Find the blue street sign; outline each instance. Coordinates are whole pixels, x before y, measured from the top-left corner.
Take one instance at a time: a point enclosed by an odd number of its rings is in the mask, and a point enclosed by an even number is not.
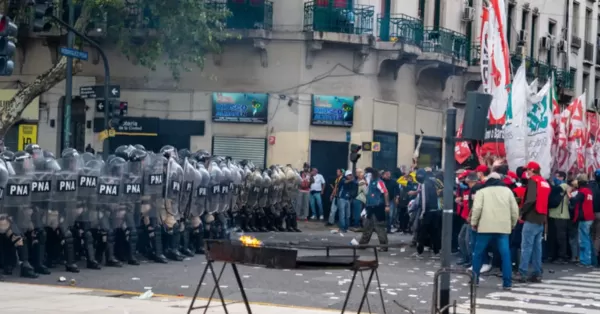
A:
[[[70,57],[86,61],[88,60],[88,54],[87,52],[74,49],[65,47],[61,47],[60,50],[61,55],[68,57]]]

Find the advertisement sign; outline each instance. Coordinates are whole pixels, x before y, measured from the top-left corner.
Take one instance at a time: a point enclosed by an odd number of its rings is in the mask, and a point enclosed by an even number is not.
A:
[[[213,93],[212,98],[212,121],[215,122],[242,123],[263,124],[267,124],[268,120],[268,94],[248,93]]]
[[[37,144],[37,128],[38,126],[34,124],[20,124],[18,128],[18,150],[23,150],[26,145],[31,144]]]
[[[353,125],[354,103],[355,103],[354,96],[335,96],[313,95],[312,101],[311,120],[311,125],[328,126],[350,127]]]

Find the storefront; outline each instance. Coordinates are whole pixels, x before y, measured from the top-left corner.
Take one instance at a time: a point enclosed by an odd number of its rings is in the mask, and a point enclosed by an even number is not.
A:
[[[222,136],[214,136],[212,140],[212,154],[216,156],[227,156],[237,160],[248,160],[253,162],[256,167],[264,167],[266,163],[266,158],[267,142],[265,138],[230,137]]]

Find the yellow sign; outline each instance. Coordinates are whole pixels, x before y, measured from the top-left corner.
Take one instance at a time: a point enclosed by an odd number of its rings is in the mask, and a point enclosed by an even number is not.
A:
[[[37,144],[37,127],[39,126],[32,124],[20,124],[18,130],[18,150],[23,150],[26,145],[31,144]]]
[[[381,150],[381,146],[380,142],[372,142],[372,151],[375,152],[380,152]]]
[[[103,141],[109,137],[109,132],[106,130],[104,130],[98,133],[98,139],[99,141]]]
[[[26,106],[25,110],[24,110],[19,118],[28,121],[39,121],[39,97],[36,97],[33,101]],[[18,91],[13,89],[2,89],[0,92],[0,106],[5,106]]]
[[[116,130],[114,128],[110,128],[112,129],[109,129],[108,133],[109,137],[115,137],[116,133]]]

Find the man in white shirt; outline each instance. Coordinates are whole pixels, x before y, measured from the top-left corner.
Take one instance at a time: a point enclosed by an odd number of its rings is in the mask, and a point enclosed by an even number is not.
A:
[[[318,169],[313,168],[311,172],[310,200],[310,206],[313,214],[311,218],[313,220],[319,219],[322,220],[324,219],[323,213],[322,196],[324,192],[326,182],[323,176],[318,173]]]

